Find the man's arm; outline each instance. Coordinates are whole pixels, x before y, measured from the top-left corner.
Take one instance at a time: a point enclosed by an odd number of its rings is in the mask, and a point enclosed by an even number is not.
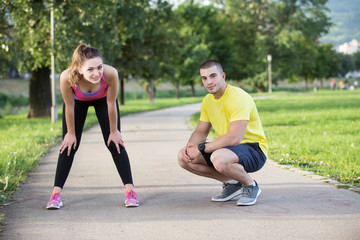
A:
[[[209,133],[211,128],[211,124],[207,122],[199,121],[197,126],[193,133],[192,134],[188,142],[189,143],[190,143],[193,145],[197,145],[205,142],[207,137]]]
[[[247,127],[248,121],[246,120],[239,120],[230,123],[229,132],[213,141],[206,144],[205,151],[206,152],[212,152],[221,148],[232,146],[240,144],[244,136]]]
[[[189,161],[189,162],[201,153],[198,150],[198,145],[205,142],[211,128],[211,124],[207,122],[199,121],[197,126],[196,128],[189,139],[185,147],[182,149],[182,153],[184,160]]]

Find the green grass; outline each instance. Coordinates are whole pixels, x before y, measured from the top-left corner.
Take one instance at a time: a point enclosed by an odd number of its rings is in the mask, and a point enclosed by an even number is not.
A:
[[[25,114],[6,116],[0,118],[0,205],[8,200],[10,195],[26,177],[29,171],[35,168],[42,156],[48,152],[51,146],[61,141],[61,136],[62,132],[60,120],[52,125],[50,118],[38,119],[27,119]],[[120,112],[121,116],[136,112],[153,110],[178,105],[200,102],[203,97],[197,97],[193,98],[187,98],[181,99],[169,98],[155,99],[155,104],[151,105],[148,100],[128,100],[124,106],[120,106]],[[98,122],[97,121],[93,108],[90,108],[85,125],[85,129]],[[61,113],[62,109],[59,109],[59,119],[61,119]]]
[[[262,121],[263,127],[269,143],[269,158],[282,164],[291,165],[327,177],[334,179],[342,183],[360,187],[360,90],[355,91],[320,91],[316,93],[310,93],[304,94],[294,93],[290,95],[269,99],[256,100],[256,104]],[[197,122],[198,114],[193,117],[193,122]]]

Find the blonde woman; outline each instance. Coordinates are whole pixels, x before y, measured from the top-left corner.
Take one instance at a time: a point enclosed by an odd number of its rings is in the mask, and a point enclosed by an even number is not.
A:
[[[60,78],[60,87],[63,99],[64,100],[62,121],[63,127],[63,141],[60,150],[57,166],[53,191],[49,201],[46,207],[48,209],[58,209],[63,206],[61,199],[60,192],[64,185],[73,162],[74,156],[79,146],[83,128],[89,106],[94,106],[101,129],[105,143],[111,154],[126,191],[125,202],[125,207],[137,207],[139,204],[134,188],[129,160],[124,144],[120,130],[120,117],[117,99],[118,89],[118,75],[117,71],[114,67],[104,64],[101,52],[97,49],[85,44],[80,44],[74,51],[69,68],[62,72]]]

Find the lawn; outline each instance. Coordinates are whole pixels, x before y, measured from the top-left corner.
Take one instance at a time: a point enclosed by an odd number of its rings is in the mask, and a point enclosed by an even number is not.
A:
[[[290,96],[256,101],[259,113],[262,120],[263,126],[269,142],[270,154],[269,158],[283,164],[292,165],[336,180],[340,182],[360,187],[360,91],[321,91],[316,93],[306,94],[295,94]]]

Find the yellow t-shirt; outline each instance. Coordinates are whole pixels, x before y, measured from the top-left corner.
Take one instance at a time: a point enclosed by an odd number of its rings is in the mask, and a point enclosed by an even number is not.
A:
[[[207,94],[204,98],[201,105],[201,111],[200,120],[204,122],[209,122],[219,137],[229,132],[230,123],[239,120],[248,120],[248,125],[241,143],[247,143],[258,142],[261,149],[266,157],[268,153],[268,143],[265,136],[260,119],[255,103],[250,95],[240,88],[228,85],[223,95],[220,99],[215,99],[212,94]]]

